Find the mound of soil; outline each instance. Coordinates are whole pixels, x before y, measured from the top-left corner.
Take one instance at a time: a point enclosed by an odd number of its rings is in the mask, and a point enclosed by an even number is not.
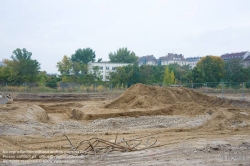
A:
[[[46,111],[40,107],[36,105],[32,105],[34,106],[29,107],[26,111],[22,116],[22,120],[27,120],[27,121],[31,120],[32,121],[47,122],[49,119],[48,115]]]
[[[154,106],[163,106],[166,104],[173,104],[181,102],[208,102],[210,103],[216,100],[216,97],[213,97],[202,94],[189,89],[183,88],[175,88],[177,87],[166,88],[154,86],[149,86],[142,84],[135,84],[124,92],[121,96],[109,103],[104,106],[105,108],[118,109],[128,109],[133,108],[131,109],[142,108],[148,108]]]
[[[83,118],[84,114],[83,112],[79,110],[74,108],[75,109],[70,110],[72,111],[67,111],[67,116],[68,114],[71,119],[80,120]]]

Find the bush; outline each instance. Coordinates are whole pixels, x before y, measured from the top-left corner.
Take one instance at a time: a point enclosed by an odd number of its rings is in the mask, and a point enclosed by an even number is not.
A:
[[[57,88],[57,79],[52,77],[53,78],[49,78],[46,83],[46,87],[47,86],[51,88]]]
[[[246,82],[246,88],[250,88],[250,80]]]

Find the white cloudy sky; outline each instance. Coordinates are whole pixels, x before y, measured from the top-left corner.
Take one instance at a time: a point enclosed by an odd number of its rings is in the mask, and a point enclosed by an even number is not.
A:
[[[212,55],[219,55],[229,52],[237,52],[250,50],[250,0],[0,0],[0,60],[8,58],[12,55],[12,51],[17,48],[24,48],[33,53],[32,58],[38,60],[41,64],[41,68],[49,73],[53,73],[57,72],[56,63],[62,59],[63,55],[71,56],[78,48],[91,47],[96,53],[97,58],[103,58],[103,60],[108,60],[108,53],[115,51],[119,48],[126,47],[130,50],[134,51],[138,56],[148,55],[152,54],[156,57],[163,56],[170,52],[182,54],[186,57]]]

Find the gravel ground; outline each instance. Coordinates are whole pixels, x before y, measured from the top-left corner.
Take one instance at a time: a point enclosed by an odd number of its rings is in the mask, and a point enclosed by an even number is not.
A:
[[[80,121],[75,121],[71,120],[63,122],[56,124],[45,123],[32,121],[30,120],[17,125],[13,124],[0,124],[0,135],[19,135],[40,134],[46,136],[58,135],[70,133],[86,133],[91,132],[124,131],[128,130],[130,131],[134,131],[142,129],[157,128],[166,128],[173,129],[180,128],[185,129],[197,127],[208,121],[212,117],[209,115],[201,115],[192,118],[184,116],[144,116],[136,118],[134,117],[120,118],[98,119],[86,124]]]

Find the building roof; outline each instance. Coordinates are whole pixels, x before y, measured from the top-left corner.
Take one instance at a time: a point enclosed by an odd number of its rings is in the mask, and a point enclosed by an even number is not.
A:
[[[147,55],[145,56],[139,57],[138,62],[141,62],[148,61],[146,62],[151,61],[157,62],[157,59],[152,55]]]
[[[132,64],[130,63],[116,62],[101,61],[103,62],[89,62],[89,64]]]
[[[158,58],[162,61],[176,60],[174,61],[185,61],[185,59],[183,55],[182,54],[178,54],[168,53],[168,55],[161,57]]]
[[[229,53],[221,55],[221,58],[224,59],[231,59],[238,58],[243,59],[245,54],[248,52],[239,52],[237,53]]]

